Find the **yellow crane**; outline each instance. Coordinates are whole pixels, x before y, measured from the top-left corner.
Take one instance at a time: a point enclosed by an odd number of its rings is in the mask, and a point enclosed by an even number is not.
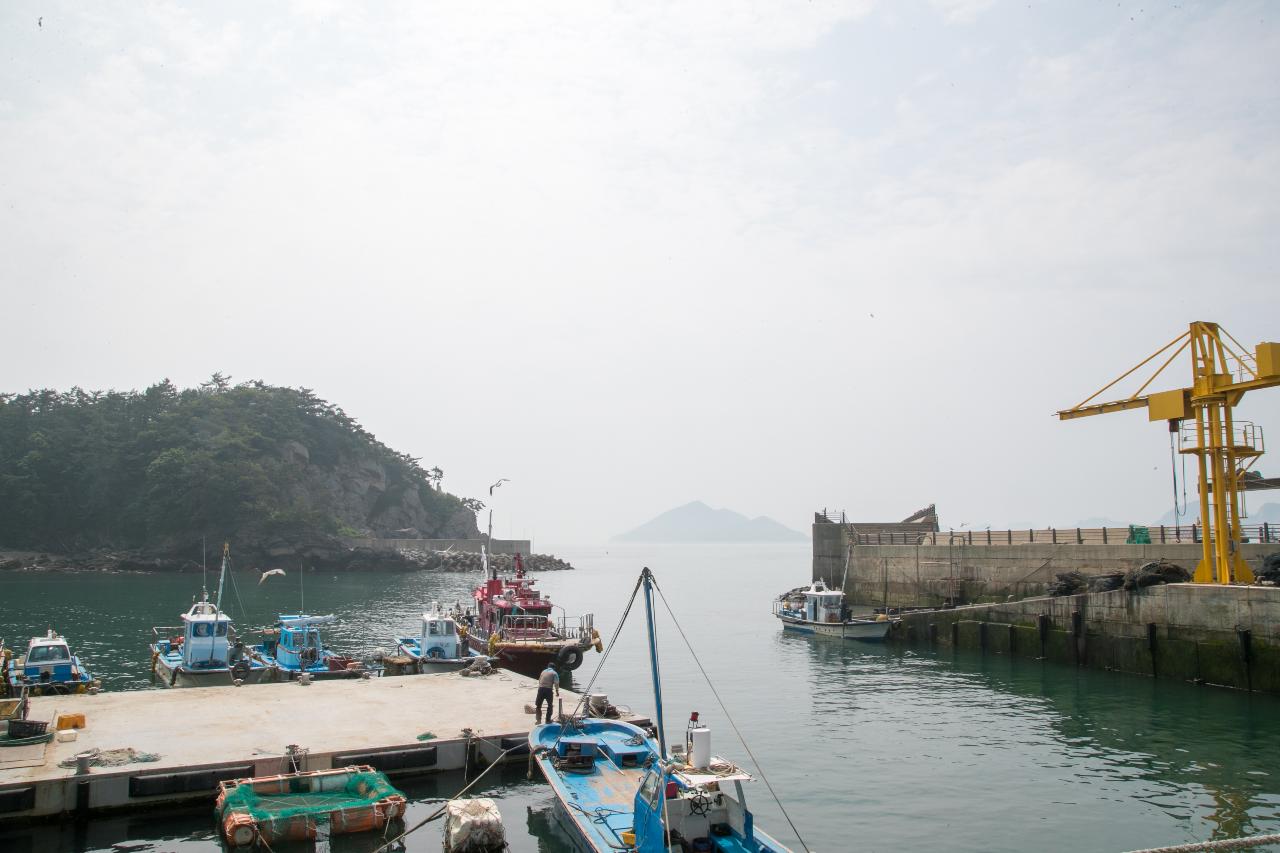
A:
[[[1192,579],[1198,583],[1252,583],[1253,575],[1236,547],[1242,539],[1239,496],[1239,480],[1265,450],[1262,428],[1246,422],[1235,423],[1232,411],[1247,391],[1280,385],[1280,343],[1259,343],[1252,354],[1216,323],[1196,321],[1184,333],[1074,407],[1056,413],[1063,420],[1146,407],[1150,421],[1168,420],[1170,432],[1179,432],[1180,452],[1198,457],[1202,556]],[[1192,387],[1152,393],[1144,393],[1161,372],[1188,348],[1192,355]],[[1093,403],[1096,398],[1167,353],[1167,357],[1131,396],[1110,402]],[[1182,423],[1194,418],[1194,436]]]

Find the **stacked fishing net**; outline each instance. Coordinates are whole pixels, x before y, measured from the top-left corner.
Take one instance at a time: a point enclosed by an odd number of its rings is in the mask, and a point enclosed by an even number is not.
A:
[[[252,840],[255,830],[265,842],[315,840],[319,823],[328,822],[330,835],[381,829],[389,820],[403,816],[406,798],[381,773],[363,765],[346,773],[302,774],[239,781],[235,786],[225,782],[217,804],[224,823],[224,837],[235,846],[243,844],[242,838]]]
[[[506,845],[505,833],[500,812],[491,798],[453,800],[446,805],[445,820],[444,846],[447,853],[477,853],[504,850]]]
[[[1056,575],[1056,580],[1047,586],[1047,594],[1054,597],[1079,594],[1089,592],[1104,592],[1119,589],[1133,590],[1153,585],[1188,582],[1192,575],[1182,567],[1162,559],[1144,564],[1139,569],[1128,572],[1113,572],[1091,575],[1078,571],[1060,573]]]

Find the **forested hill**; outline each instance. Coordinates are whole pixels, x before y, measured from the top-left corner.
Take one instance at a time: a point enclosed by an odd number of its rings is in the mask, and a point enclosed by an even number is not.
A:
[[[0,547],[68,552],[108,548],[131,548],[153,553],[186,553],[205,536],[211,544],[227,539],[244,551],[286,550],[301,543],[335,542],[338,536],[475,537],[477,503],[440,491],[440,469],[425,470],[415,459],[387,447],[336,406],[316,397],[310,390],[268,386],[258,381],[234,385],[218,374],[198,388],[180,390],[167,380],[139,392],[34,391],[24,394],[0,394]]]

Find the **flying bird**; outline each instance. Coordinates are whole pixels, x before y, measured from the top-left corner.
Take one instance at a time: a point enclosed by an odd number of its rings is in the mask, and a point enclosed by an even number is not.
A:
[[[277,569],[279,568],[265,571],[260,575],[259,584],[260,585],[269,577],[274,575],[285,576],[286,572],[282,569]]]

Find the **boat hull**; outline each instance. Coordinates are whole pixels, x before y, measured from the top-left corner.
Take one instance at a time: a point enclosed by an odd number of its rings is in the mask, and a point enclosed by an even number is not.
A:
[[[849,640],[872,641],[883,641],[893,623],[891,620],[852,620],[834,623],[824,623],[779,616],[785,630],[796,633],[837,638]]]
[[[25,679],[17,676],[11,677],[6,686],[8,697],[17,698],[22,696],[24,691],[30,696],[47,696],[85,694],[92,688],[96,688],[98,683],[92,677],[82,673],[82,677],[77,680],[56,681],[52,680],[44,681]]]
[[[556,820],[569,834],[575,847],[587,853],[616,853],[620,851],[662,851],[662,838],[644,838],[644,823],[637,826],[638,796],[658,757],[658,745],[642,729],[620,720],[586,719],[575,722],[567,732],[557,722],[536,727],[530,732],[529,743],[535,759],[557,799]],[[685,809],[689,800],[668,792],[661,825],[668,827],[672,838],[700,839],[714,846],[704,849],[777,853],[790,853],[786,847],[752,826],[753,821],[741,803],[740,783],[738,799],[731,801],[714,785],[704,789],[703,797],[692,800],[701,810]],[[714,824],[724,828],[724,835],[711,831]],[[578,757],[586,754],[593,759],[585,762]]]
[[[463,669],[482,657],[465,648],[467,655],[457,658],[445,658],[421,655],[419,638],[413,637],[398,637],[396,641],[396,653],[412,660],[412,672],[423,673],[432,673],[453,672]]]
[[[491,644],[485,639],[472,635],[467,640],[469,646],[476,654],[487,655],[493,663],[522,674],[535,675],[543,670],[549,663],[561,669],[572,671],[579,667],[594,644],[571,639],[548,639],[536,641],[499,641]]]
[[[256,684],[276,680],[277,674],[275,667],[252,667],[242,678],[227,668],[219,668],[203,670],[191,670],[167,660],[162,656],[155,659],[153,672],[157,681],[165,686],[179,688],[219,686],[230,686],[238,679],[245,684]]]

